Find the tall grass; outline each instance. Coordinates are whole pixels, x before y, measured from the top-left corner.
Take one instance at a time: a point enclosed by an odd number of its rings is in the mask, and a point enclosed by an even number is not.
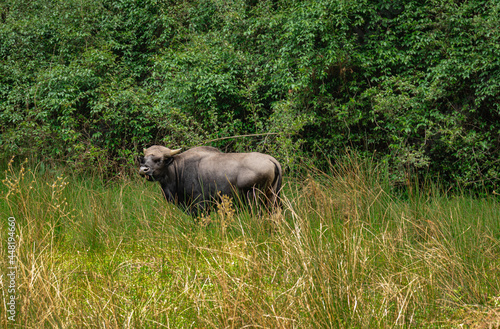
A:
[[[329,174],[310,170],[308,178],[298,181],[288,180],[283,191],[283,210],[268,215],[236,210],[231,199],[221,199],[216,210],[195,220],[162,199],[158,186],[131,177],[122,177],[106,183],[97,177],[80,178],[9,165],[3,179],[0,266],[2,298],[0,309],[0,327],[39,328],[45,327],[78,328],[94,327],[151,328],[305,328],[467,327],[488,328],[500,326],[500,232],[498,199],[492,197],[474,198],[463,194],[447,195],[434,183],[410,183],[407,193],[397,193],[385,177],[384,170],[371,162],[351,157]],[[16,218],[18,268],[16,282],[16,319],[10,322],[6,311],[8,254],[6,246],[7,218],[11,216]]]

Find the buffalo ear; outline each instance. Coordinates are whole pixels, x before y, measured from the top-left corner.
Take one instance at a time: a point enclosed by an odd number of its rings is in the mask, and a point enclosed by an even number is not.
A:
[[[166,167],[170,165],[174,160],[174,158],[172,157],[167,157],[169,158],[164,158],[164,164],[162,164]]]

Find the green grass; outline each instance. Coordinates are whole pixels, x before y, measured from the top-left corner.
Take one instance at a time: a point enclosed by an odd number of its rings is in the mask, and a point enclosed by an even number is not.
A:
[[[214,212],[195,221],[176,207],[163,200],[158,186],[136,178],[120,177],[106,183],[98,177],[74,177],[69,174],[8,166],[1,190],[2,229],[0,255],[0,273],[7,273],[7,217],[16,217],[16,243],[18,256],[16,322],[8,321],[5,302],[9,296],[5,274],[1,282],[0,327],[38,328],[47,327],[76,328],[97,327],[152,328],[308,328],[468,327],[487,328],[500,326],[500,207],[496,196],[477,198],[458,193],[452,196],[440,191],[438,184],[410,184],[404,193],[397,192],[386,179],[383,170],[372,163],[351,159],[331,174],[310,171],[308,178],[300,181],[285,179],[283,212],[264,215],[234,210],[231,200],[223,199]]]

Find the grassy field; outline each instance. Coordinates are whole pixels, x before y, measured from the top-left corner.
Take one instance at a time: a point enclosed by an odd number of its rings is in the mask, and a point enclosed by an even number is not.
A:
[[[312,171],[302,180],[285,179],[282,212],[270,215],[254,214],[248,211],[235,211],[231,200],[222,200],[214,213],[194,219],[163,200],[158,186],[134,177],[121,177],[105,182],[97,177],[76,177],[63,172],[20,166],[6,168],[1,189],[1,229],[0,267],[2,298],[0,306],[0,327],[35,328],[365,328],[413,327],[418,328],[498,328],[500,324],[500,208],[497,196],[474,198],[463,193],[445,194],[435,183],[411,184],[400,192],[388,183],[381,168],[352,158],[330,174]],[[10,280],[8,236],[10,222],[15,222],[15,253],[18,259],[15,280]],[[12,294],[16,299],[14,321],[9,320],[9,299]],[[8,293],[12,284],[16,293]]]

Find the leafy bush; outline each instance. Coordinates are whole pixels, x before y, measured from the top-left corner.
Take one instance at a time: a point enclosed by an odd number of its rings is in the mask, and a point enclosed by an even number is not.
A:
[[[417,174],[439,175],[451,183],[495,189],[500,175],[500,142],[498,138],[500,117],[499,2],[490,0],[448,1],[439,0],[419,1],[408,0],[371,2],[366,0],[246,1],[197,0],[188,2],[175,0],[68,1],[63,3],[44,0],[36,0],[27,5],[15,0],[8,0],[1,5],[0,48],[0,89],[1,153],[8,156],[12,154],[35,155],[46,161],[61,160],[81,168],[96,167],[114,171],[118,164],[127,164],[142,147],[155,143],[187,147],[210,143],[229,151],[254,150],[272,152],[292,170],[301,159],[312,159],[316,166],[322,167],[334,162],[348,147],[388,163],[394,180],[400,183]]]

